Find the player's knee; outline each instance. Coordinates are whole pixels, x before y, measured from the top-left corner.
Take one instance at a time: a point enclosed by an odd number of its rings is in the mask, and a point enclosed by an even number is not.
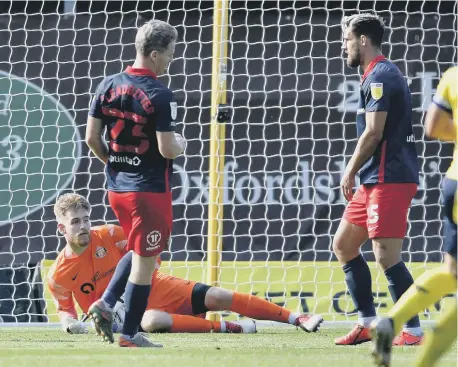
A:
[[[400,262],[401,260],[400,256],[390,256],[385,253],[381,253],[383,254],[376,255],[375,257],[378,264],[383,271],[386,271],[392,267]]]
[[[358,255],[360,246],[366,241],[367,237],[367,231],[363,228],[355,225],[345,220],[342,220],[336,233],[333,240],[332,247],[333,251],[338,259],[341,263],[345,263],[349,261]]]
[[[139,254],[134,253],[132,258],[132,262],[131,273],[129,279],[132,283],[143,285],[147,285],[151,284],[152,275],[155,269],[156,261],[156,257],[154,256],[150,257],[146,257],[138,255]]]
[[[160,311],[150,310],[146,311],[142,319],[141,324],[142,329],[146,332],[153,333],[167,332],[171,330],[172,324],[172,319],[169,314]]]
[[[353,249],[353,246],[349,245],[348,242],[344,237],[340,235],[336,235],[333,241],[332,246],[333,251],[339,261],[345,263],[347,262],[358,255],[358,249]]]
[[[374,254],[376,261],[383,271],[385,271],[397,264],[402,260],[401,256],[402,244],[402,239],[386,239],[374,238],[372,241]]]
[[[333,241],[332,243],[332,247],[333,251],[337,256],[344,252],[344,247],[343,242],[340,237],[336,236]]]
[[[233,292],[222,288],[216,287],[212,287],[208,289],[208,290],[205,296],[205,306],[210,310],[229,310],[232,304],[232,300]]]

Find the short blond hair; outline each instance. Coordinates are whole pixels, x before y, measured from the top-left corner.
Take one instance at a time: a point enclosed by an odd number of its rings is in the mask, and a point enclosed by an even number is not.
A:
[[[149,56],[154,50],[162,54],[168,48],[169,44],[176,41],[178,36],[178,32],[174,27],[167,23],[159,20],[150,20],[138,29],[135,41],[136,52],[145,57]]]
[[[54,208],[54,213],[56,218],[60,218],[64,217],[66,213],[70,210],[74,210],[83,209],[90,211],[91,207],[88,201],[82,196],[75,193],[68,193],[60,196],[56,201]]]

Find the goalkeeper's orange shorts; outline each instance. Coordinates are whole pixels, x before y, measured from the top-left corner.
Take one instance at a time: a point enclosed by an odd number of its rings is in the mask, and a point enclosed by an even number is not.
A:
[[[198,316],[205,317],[205,313],[196,315],[193,311],[192,298],[194,286],[199,283],[175,277],[156,271],[152,282],[152,286],[147,306],[147,310],[156,310],[174,314]]]
[[[344,213],[343,218],[349,222],[359,226],[367,228],[370,239],[377,238],[404,238],[406,233],[408,214],[411,202],[417,191],[417,184],[413,183],[379,183],[381,184],[360,185],[360,186],[347,206]]]

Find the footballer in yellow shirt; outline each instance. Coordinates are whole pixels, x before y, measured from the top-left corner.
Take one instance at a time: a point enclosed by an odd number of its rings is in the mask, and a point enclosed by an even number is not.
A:
[[[377,366],[390,366],[392,341],[407,320],[450,293],[455,293],[457,288],[457,212],[458,208],[457,195],[458,159],[458,66],[449,69],[442,77],[427,113],[425,124],[426,135],[431,138],[455,143],[453,160],[447,172],[442,184],[444,219],[444,265],[426,272],[417,279],[414,284],[407,290],[390,311],[387,318],[383,318],[373,323],[371,330],[374,347],[372,352]],[[455,298],[453,306],[443,312],[435,327],[427,334],[416,361],[416,367],[433,367],[457,337],[457,306]]]

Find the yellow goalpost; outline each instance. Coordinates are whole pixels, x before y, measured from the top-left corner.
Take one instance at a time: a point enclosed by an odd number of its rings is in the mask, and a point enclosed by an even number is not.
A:
[[[219,286],[219,267],[221,259],[222,243],[223,217],[223,193],[224,171],[225,141],[225,135],[224,114],[221,115],[220,107],[226,103],[227,49],[228,39],[228,10],[229,2],[226,0],[214,0],[213,23],[212,75],[211,112],[210,150],[209,165],[209,192],[208,215],[207,260],[207,284],[214,286]],[[209,313],[209,319],[215,319],[217,315]]]

